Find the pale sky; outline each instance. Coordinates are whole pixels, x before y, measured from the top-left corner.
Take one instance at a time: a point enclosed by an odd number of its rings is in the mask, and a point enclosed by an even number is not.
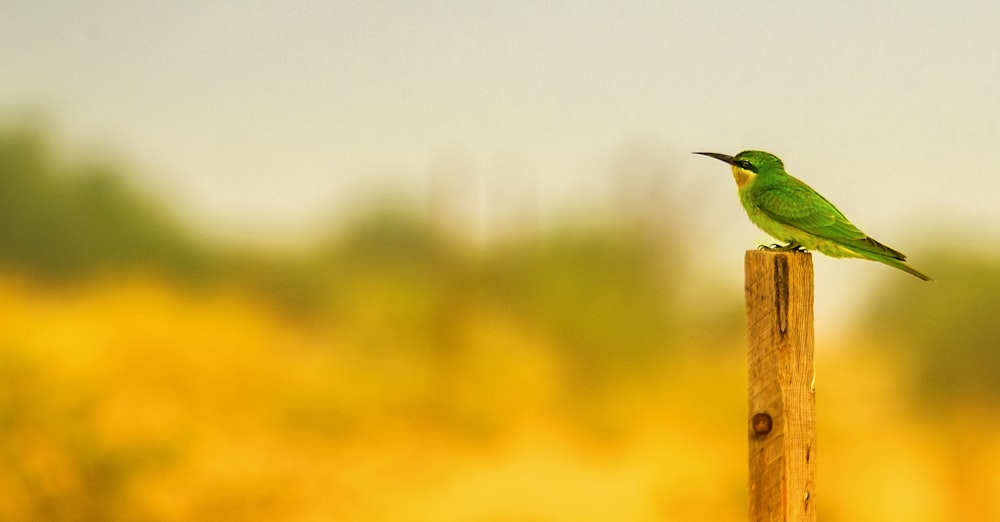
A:
[[[688,153],[703,150],[731,153],[755,147],[781,155],[790,171],[820,191],[872,236],[903,250],[935,240],[922,234],[925,217],[946,219],[937,234],[961,230],[1000,238],[1000,162],[1000,2],[939,2],[549,2],[204,1],[3,1],[0,8],[0,112],[9,116],[27,108],[42,111],[65,141],[83,146],[101,146],[125,157],[149,186],[165,193],[181,211],[216,228],[290,230],[337,213],[380,182],[420,194],[429,170],[456,163],[482,178],[487,191],[512,179],[533,179],[543,213],[600,201],[608,168],[629,144],[641,143],[669,165],[677,190],[690,190],[693,203],[712,215],[719,243],[739,252],[765,239],[742,215],[726,166]]]

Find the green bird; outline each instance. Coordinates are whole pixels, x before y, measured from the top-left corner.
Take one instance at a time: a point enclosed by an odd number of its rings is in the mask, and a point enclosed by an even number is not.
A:
[[[834,205],[803,182],[787,173],[781,160],[768,152],[748,150],[733,156],[718,153],[700,152],[693,153],[711,157],[729,164],[738,187],[739,198],[751,222],[771,236],[788,244],[771,246],[783,250],[817,250],[832,257],[849,257],[873,260],[907,272],[925,281],[932,279],[905,263],[906,256],[868,236],[851,223]]]

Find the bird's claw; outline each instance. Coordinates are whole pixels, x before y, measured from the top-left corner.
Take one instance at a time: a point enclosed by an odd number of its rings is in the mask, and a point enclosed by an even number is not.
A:
[[[791,243],[787,245],[783,245],[775,243],[770,245],[759,245],[758,250],[780,251],[785,252],[806,252],[807,250],[801,246],[796,244]]]

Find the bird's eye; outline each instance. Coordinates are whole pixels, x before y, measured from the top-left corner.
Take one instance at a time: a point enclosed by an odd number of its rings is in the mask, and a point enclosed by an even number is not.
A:
[[[741,160],[738,162],[738,166],[743,169],[747,170],[751,170],[751,163],[747,160]]]

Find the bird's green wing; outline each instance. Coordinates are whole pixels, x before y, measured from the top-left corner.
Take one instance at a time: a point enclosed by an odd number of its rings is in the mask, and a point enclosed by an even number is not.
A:
[[[905,255],[870,238],[847,219],[834,205],[808,186],[795,178],[789,178],[789,182],[761,188],[755,198],[758,208],[773,220],[794,227],[807,233],[875,254],[884,255],[903,260]]]

